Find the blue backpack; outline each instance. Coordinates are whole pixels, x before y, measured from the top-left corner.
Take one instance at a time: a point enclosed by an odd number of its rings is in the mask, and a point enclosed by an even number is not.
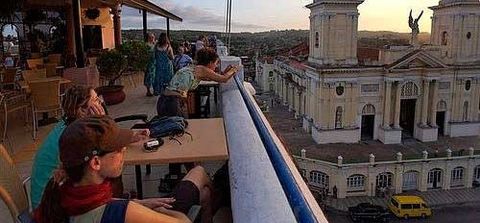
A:
[[[172,138],[177,136],[181,136],[186,133],[186,134],[191,135],[185,130],[188,126],[188,122],[182,117],[177,116],[167,117],[160,117],[157,116],[150,120],[149,123],[150,136],[153,138],[167,137],[168,136]]]

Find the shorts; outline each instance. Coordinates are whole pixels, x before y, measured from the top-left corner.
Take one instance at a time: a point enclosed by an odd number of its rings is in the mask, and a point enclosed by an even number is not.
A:
[[[199,190],[193,182],[186,180],[181,180],[175,187],[170,197],[174,197],[175,201],[172,205],[173,206],[172,210],[178,211],[183,213],[187,216],[191,207],[195,205],[199,205],[200,203],[200,192]]]
[[[170,117],[174,116],[187,117],[186,99],[179,96],[164,95],[160,95],[157,102],[157,112],[158,116],[163,117]]]

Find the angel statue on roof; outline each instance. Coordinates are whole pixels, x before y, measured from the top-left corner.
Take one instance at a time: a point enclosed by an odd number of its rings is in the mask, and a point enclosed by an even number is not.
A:
[[[424,11],[422,10],[420,14],[417,19],[414,20],[412,16],[412,10],[410,10],[409,21],[409,26],[412,30],[410,44],[413,45],[418,45],[418,41],[417,37],[420,31],[419,32],[419,27],[418,22],[422,16]]]

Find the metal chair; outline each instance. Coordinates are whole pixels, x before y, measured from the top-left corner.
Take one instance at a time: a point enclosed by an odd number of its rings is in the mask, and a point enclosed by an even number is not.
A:
[[[55,66],[58,66],[62,64],[62,55],[60,54],[49,54],[48,57],[48,63],[52,63],[57,65]]]
[[[28,68],[32,70],[41,68],[45,65],[44,64],[43,58],[39,58],[37,59],[27,59],[27,62]]]
[[[28,193],[26,183],[30,180],[30,176],[25,179],[23,181],[20,176],[13,160],[8,153],[5,148],[1,143],[0,145],[0,169],[2,170],[2,174],[0,174],[0,197],[8,208],[14,222],[31,222],[31,217],[30,210]]]
[[[4,71],[1,84],[2,84],[1,89],[5,89],[6,86],[11,86],[11,88],[12,90],[16,88],[16,82],[17,68],[6,68]]]
[[[44,79],[47,77],[46,73],[46,69],[37,69],[35,70],[26,70],[22,72],[23,79],[28,83],[32,81],[43,79]]]
[[[55,112],[55,115],[58,116],[60,110],[61,112],[60,97],[60,80],[50,80],[46,81],[40,80],[36,80],[38,81],[33,81],[29,83],[29,87],[31,92],[33,112],[33,119],[34,123],[33,134],[35,140],[38,128],[38,124],[36,114],[39,113]]]
[[[46,73],[46,77],[51,77],[58,76],[57,73],[57,66],[59,66],[55,63],[46,63],[45,66]]]
[[[28,114],[28,108],[32,106],[31,102],[27,96],[27,95],[18,91],[6,91],[0,93],[0,111],[4,113],[3,115],[4,119],[3,124],[4,122],[2,138],[2,142],[6,140],[8,125],[8,114],[19,111],[19,110],[24,109],[25,119],[24,119],[27,124]],[[32,127],[34,126],[32,123]],[[32,122],[33,124],[33,119]]]

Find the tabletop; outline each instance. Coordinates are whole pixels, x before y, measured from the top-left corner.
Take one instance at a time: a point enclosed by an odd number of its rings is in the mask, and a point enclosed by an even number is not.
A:
[[[60,80],[60,84],[68,84],[72,82],[71,80],[61,77],[57,76],[59,77],[52,77],[44,78],[36,80],[31,81],[31,82],[50,81],[56,80]],[[28,88],[28,84],[24,81],[18,81],[18,83],[22,89],[24,89]]]
[[[158,151],[152,152],[145,152],[143,149],[143,142],[139,142],[131,145],[128,148],[124,158],[125,164],[137,165],[150,164],[165,164],[172,163],[195,162],[216,160],[216,161],[228,159],[228,152],[223,118],[214,118],[212,119],[189,119],[187,120],[189,124],[186,131],[191,134],[191,138],[188,134],[176,138],[182,143],[169,139],[168,137],[164,138],[165,144],[159,147]]]

